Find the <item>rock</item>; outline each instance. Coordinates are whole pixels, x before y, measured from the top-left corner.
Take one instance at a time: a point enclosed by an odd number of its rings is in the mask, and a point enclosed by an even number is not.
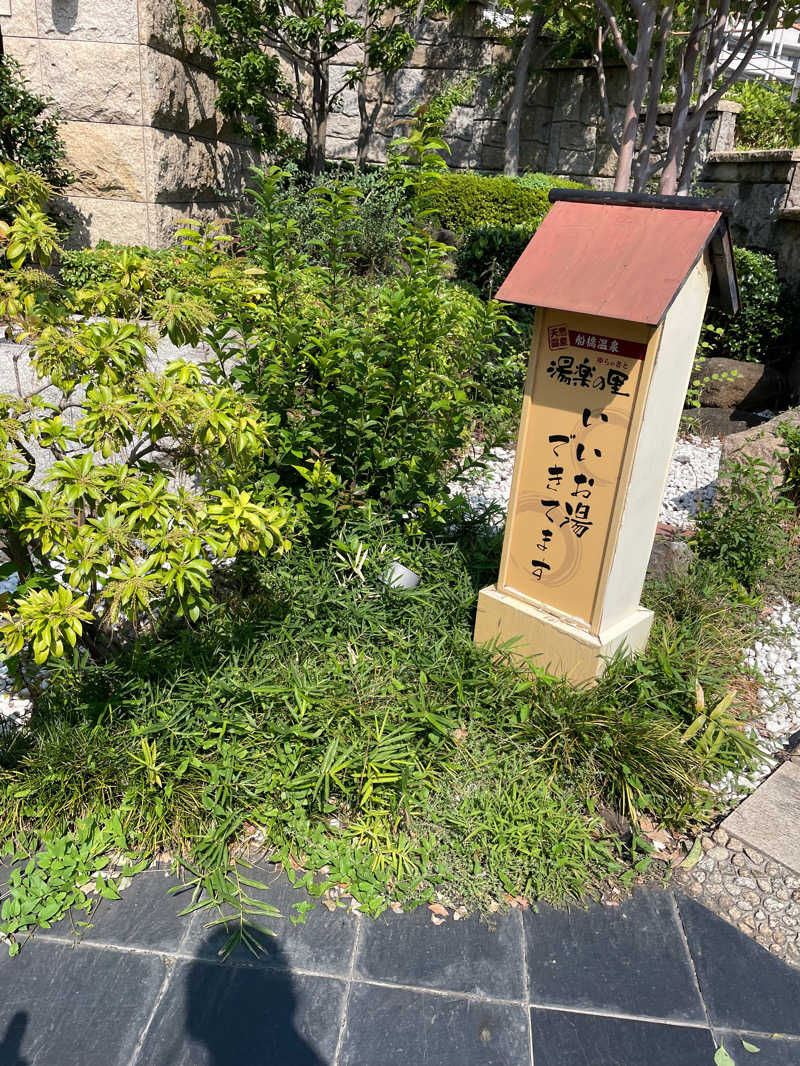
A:
[[[37,7],[38,25],[38,37],[43,38],[68,37],[83,41],[138,43],[138,23],[137,0],[103,0],[102,4],[94,0],[62,0],[62,2],[39,3]]]
[[[711,378],[703,387],[700,399],[701,406],[709,408],[736,409],[743,411],[757,411],[769,408],[772,404],[786,402],[787,384],[782,374],[774,367],[752,362],[747,362],[720,357],[713,357],[703,361],[695,375],[703,380]]]
[[[688,417],[696,420],[703,432],[713,436],[725,438],[733,434],[740,433],[761,424],[763,420],[752,412],[711,407],[702,407],[695,409],[688,409],[683,413]]]
[[[727,832],[720,827],[713,834],[713,840],[718,844],[724,847],[728,844],[729,836]]]
[[[735,838],[731,837],[730,836],[727,845],[729,851],[735,852],[742,852],[744,848],[743,843]]]
[[[689,571],[694,555],[692,550],[686,541],[680,538],[671,538],[657,536],[653,545],[647,570],[647,577],[661,579],[673,574],[685,575]]]
[[[67,119],[104,123],[141,124],[142,118],[140,85],[139,46],[134,44],[116,44],[62,40],[42,40],[40,44],[40,56],[43,80]],[[141,134],[138,147],[141,154]]]
[[[142,132],[140,127],[98,123],[68,122],[61,127],[60,133],[67,150],[67,164],[75,176],[75,182],[69,188],[70,195],[77,194],[90,197],[138,201],[146,200],[145,164],[142,154]]]
[[[727,437],[723,442],[723,460],[745,456],[763,460],[773,465],[780,466],[781,461],[786,454],[786,448],[782,440],[777,434],[778,427],[785,422],[800,428],[800,408],[793,408],[762,424],[756,429],[736,433]]]
[[[216,107],[217,86],[213,78],[205,72],[191,66],[177,58],[151,49],[143,49],[142,54],[142,90],[145,123],[164,129],[193,133],[201,136],[216,137],[218,119]]]
[[[717,862],[726,862],[729,858],[729,854],[725,847],[717,845],[708,852],[708,857]]]

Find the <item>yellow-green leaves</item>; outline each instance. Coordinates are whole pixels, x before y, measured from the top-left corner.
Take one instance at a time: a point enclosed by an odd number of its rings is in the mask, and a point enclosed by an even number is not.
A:
[[[6,614],[0,624],[0,635],[8,655],[18,654],[26,643],[32,644],[35,662],[41,664],[51,657],[61,657],[67,647],[74,647],[83,632],[83,623],[89,621],[93,615],[85,608],[86,596],[77,594],[64,587],[54,589],[31,589],[14,603],[14,615]]]

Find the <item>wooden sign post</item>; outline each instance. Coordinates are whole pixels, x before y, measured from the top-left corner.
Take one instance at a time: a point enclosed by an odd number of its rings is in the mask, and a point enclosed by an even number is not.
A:
[[[537,307],[498,584],[480,591],[475,629],[476,642],[517,640],[512,651],[577,682],[597,678],[615,650],[644,648],[653,618],[639,603],[670,462],[710,288],[729,310],[738,310],[738,296],[726,217],[716,201],[601,193],[578,190],[552,190],[553,207],[497,294],[498,299]]]

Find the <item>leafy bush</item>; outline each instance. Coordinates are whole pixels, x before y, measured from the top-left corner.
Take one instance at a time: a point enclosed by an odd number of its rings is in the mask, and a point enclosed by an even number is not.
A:
[[[790,302],[783,290],[774,257],[768,253],[736,247],[734,256],[741,298],[741,309],[735,317],[716,307],[709,307],[702,339],[705,355],[718,355],[748,361],[766,361],[778,354],[789,341],[794,327]]]
[[[95,249],[62,250],[59,257],[59,277],[67,288],[82,290],[84,302],[94,293],[98,313],[134,314],[138,317],[149,317],[154,303],[162,298],[169,288],[179,291],[199,291],[207,286],[207,278],[182,246],[161,250],[154,250],[144,246],[117,246],[101,240]],[[115,294],[122,297],[122,302],[114,304],[110,298]],[[135,293],[137,306],[130,306],[130,295]]]
[[[520,179],[503,176],[485,176],[472,172],[459,173],[449,172],[442,175],[431,197],[431,208],[443,228],[462,234],[479,227],[508,227],[523,226],[531,236],[549,209],[548,190],[553,187],[568,188],[581,188],[581,184],[544,175],[528,176]]]
[[[790,502],[774,493],[773,486],[776,470],[763,461],[746,456],[739,460],[729,460],[720,471],[718,490],[713,508],[699,511],[693,542],[700,558],[712,560],[739,585],[750,591],[768,575],[769,568],[780,568],[788,549],[788,540],[782,526],[794,512]]]
[[[743,105],[743,111],[737,116],[736,131],[736,148],[760,150],[800,147],[800,106],[790,104],[790,88],[786,85],[758,80],[739,82],[728,91],[727,97]]]
[[[457,274],[459,279],[476,287],[484,298],[490,298],[503,282],[531,238],[531,232],[525,227],[491,226],[472,229],[465,234],[458,249]]]
[[[156,339],[139,325],[117,319],[89,320],[80,294],[59,291],[51,278],[40,271],[21,269],[28,257],[41,265],[54,249],[52,226],[33,201],[14,202],[15,219],[0,232],[15,271],[0,275],[0,313],[8,331],[28,342],[35,381],[26,387],[17,373],[17,395],[0,395],[0,546],[20,580],[19,588],[3,605],[0,640],[21,671],[29,654],[39,664],[81,645],[99,658],[130,637],[177,613],[194,619],[209,608],[213,560],[234,557],[239,551],[282,551],[288,514],[265,481],[260,497],[243,489],[267,442],[266,427],[251,404],[227,384],[217,383],[212,367],[175,361],[161,374],[149,371],[147,359]],[[163,327],[177,341],[197,339],[198,307],[170,289],[158,310]],[[23,186],[6,163],[0,193]],[[177,473],[194,480],[195,492],[169,483]]]
[[[217,336],[206,335],[222,363],[233,350],[241,359],[230,375],[270,417],[270,468],[298,495],[313,529],[323,534],[352,508],[372,499],[398,513],[440,498],[445,483],[458,471],[448,467],[466,451],[478,420],[494,428],[508,422],[516,397],[517,354],[509,340],[513,327],[496,304],[488,304],[446,280],[442,247],[408,223],[401,244],[403,271],[379,285],[353,277],[350,266],[362,195],[356,186],[319,186],[310,193],[323,236],[316,245],[316,266],[298,252],[298,222],[286,216],[281,194],[285,173],[274,169],[262,177],[258,197],[264,235],[258,300],[245,301],[246,322],[241,317],[242,300],[219,311]],[[486,379],[508,382],[499,395],[488,390]],[[246,351],[234,340],[234,336],[247,337]]]
[[[64,166],[65,148],[58,135],[59,115],[51,99],[33,94],[27,87],[19,65],[12,57],[4,57],[0,65],[0,160],[13,163],[19,168],[38,174],[55,190],[61,190],[69,183],[70,176]]]
[[[787,422],[778,426],[778,434],[782,439],[786,447],[786,454],[783,460],[784,470],[784,484],[787,493],[796,503],[800,503],[800,426]]]
[[[324,260],[324,249],[328,241],[325,216],[318,210],[317,190],[335,190],[347,187],[358,191],[344,249],[350,268],[360,273],[391,273],[401,252],[401,240],[412,212],[407,193],[402,183],[389,168],[350,172],[343,166],[315,178],[298,171],[287,171],[285,182],[271,208],[280,210],[296,227],[297,251],[307,256],[311,263]],[[265,243],[269,241],[269,229],[262,218],[256,195],[256,209],[252,216],[240,219],[241,242],[250,257],[260,263],[265,257]],[[254,177],[258,186],[259,174],[256,170]]]

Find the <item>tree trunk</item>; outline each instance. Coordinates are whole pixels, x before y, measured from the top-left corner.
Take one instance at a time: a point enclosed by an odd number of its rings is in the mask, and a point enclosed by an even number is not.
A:
[[[650,56],[655,27],[655,7],[651,3],[641,12],[638,23],[636,52],[629,66],[628,94],[614,186],[615,191],[627,192],[630,188],[635,148],[640,116],[649,79],[650,69]]]
[[[519,170],[521,120],[525,94],[528,83],[533,49],[544,22],[544,15],[540,9],[535,9],[531,16],[521,48],[516,61],[513,90],[507,118],[507,125],[505,141],[504,172],[508,175],[517,175]]]
[[[28,549],[15,530],[7,528],[0,530],[0,540],[10,559],[17,569],[21,583],[25,581],[33,573],[33,567]]]
[[[329,74],[328,59],[318,54],[313,65],[312,84],[312,97],[310,125],[307,149],[307,165],[312,174],[317,175],[324,171],[326,154],[327,117],[329,86]]]

